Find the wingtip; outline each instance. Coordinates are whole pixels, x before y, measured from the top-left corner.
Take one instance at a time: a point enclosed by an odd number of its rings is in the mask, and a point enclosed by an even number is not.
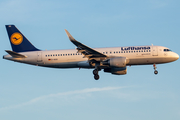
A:
[[[74,40],[75,40],[69,32],[65,29],[65,31],[68,37],[71,41]]]

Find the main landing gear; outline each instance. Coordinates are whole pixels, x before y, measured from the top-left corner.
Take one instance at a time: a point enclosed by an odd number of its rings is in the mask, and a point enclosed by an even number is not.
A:
[[[98,69],[94,69],[93,72],[95,81],[96,80],[98,80],[100,78],[98,74]]]
[[[157,69],[156,64],[153,64],[154,70],[155,70],[154,73],[156,76],[158,74],[158,70],[157,72],[156,67]]]

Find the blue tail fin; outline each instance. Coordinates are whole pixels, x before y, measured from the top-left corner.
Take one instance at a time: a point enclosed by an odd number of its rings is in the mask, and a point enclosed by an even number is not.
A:
[[[20,52],[35,51],[39,51],[39,49],[38,49],[32,45],[26,37],[13,25],[6,25],[6,27],[9,38],[12,48],[13,51],[16,52]]]

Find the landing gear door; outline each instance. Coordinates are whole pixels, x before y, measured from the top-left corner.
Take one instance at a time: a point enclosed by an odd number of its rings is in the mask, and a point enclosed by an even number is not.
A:
[[[42,62],[42,52],[37,52],[37,62]]]
[[[152,46],[152,56],[158,56],[158,47],[156,46]]]

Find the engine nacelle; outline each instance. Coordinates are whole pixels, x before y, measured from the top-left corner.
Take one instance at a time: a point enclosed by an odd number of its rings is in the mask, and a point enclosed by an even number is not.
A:
[[[108,68],[104,69],[104,72],[108,72],[116,75],[123,75],[127,74],[127,68],[126,67],[123,67],[119,68]]]
[[[111,58],[108,60],[103,62],[104,65],[109,65],[111,67],[126,67],[126,64],[130,62],[129,61],[126,57],[113,57],[115,58]]]

